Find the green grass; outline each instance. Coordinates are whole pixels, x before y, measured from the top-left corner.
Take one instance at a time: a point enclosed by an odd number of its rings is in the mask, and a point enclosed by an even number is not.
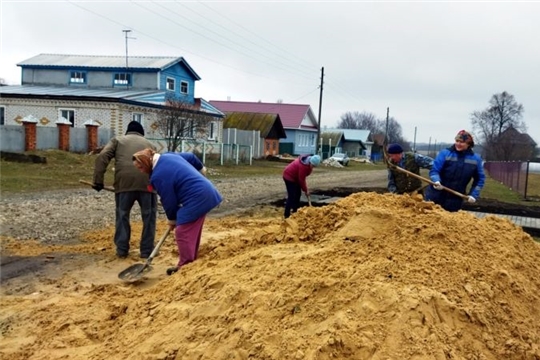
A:
[[[47,158],[47,164],[22,163],[0,160],[0,189],[3,194],[22,193],[85,187],[79,183],[79,179],[92,181],[94,162],[97,155],[92,155],[78,154],[57,150],[50,150],[48,151],[38,151],[26,152],[26,154],[33,154]],[[113,171],[107,171],[106,178],[106,182],[112,184],[113,180]],[[109,164],[111,170],[114,164]]]
[[[80,184],[78,180],[92,181],[95,160],[98,155],[79,154],[57,150],[35,151],[25,153],[47,158],[47,164],[22,163],[0,160],[0,193],[5,194],[13,194],[87,187],[87,185]],[[209,170],[209,178],[213,180],[229,178],[241,178],[257,176],[281,176],[284,168],[289,162],[284,162],[260,160],[254,160],[252,166],[245,164],[226,164],[222,166],[215,161],[209,160],[206,165]],[[384,164],[366,164],[351,161],[349,166],[341,168],[331,168],[322,166],[318,168],[316,172],[355,171],[365,171],[386,169]],[[105,185],[112,186],[114,175],[114,159],[109,166],[105,176]]]
[[[78,154],[57,150],[50,150],[46,151],[35,151],[26,153],[46,157],[47,164],[19,163],[0,160],[0,191],[4,194],[11,194],[75,188],[79,188],[87,186],[79,183],[79,179],[92,181],[94,163],[97,155]],[[209,178],[213,180],[228,178],[241,178],[257,176],[281,176],[283,169],[289,162],[258,160],[254,160],[252,166],[245,164],[226,164],[222,166],[213,161],[208,161],[207,166],[209,170]],[[529,206],[538,204],[537,202],[523,201],[520,196],[494,180],[488,179],[481,196],[485,198],[492,198],[501,201]],[[317,173],[342,171],[349,172],[380,170],[386,169],[385,163],[368,164],[351,161],[348,167],[337,168],[321,166],[317,169]],[[532,174],[529,178],[529,190],[527,194],[540,196],[540,174]],[[114,161],[109,166],[105,179],[105,185],[113,185]],[[427,177],[427,172],[422,169],[422,176]]]

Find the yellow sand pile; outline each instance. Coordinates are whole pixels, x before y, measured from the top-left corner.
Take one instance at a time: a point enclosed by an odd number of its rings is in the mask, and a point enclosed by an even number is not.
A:
[[[116,282],[107,285],[59,288],[57,294],[2,298],[0,354],[7,359],[384,359],[498,359],[540,359],[540,247],[523,231],[506,220],[490,217],[480,220],[467,213],[448,213],[430,203],[405,196],[360,193],[323,208],[304,208],[288,220],[266,219],[247,233],[238,233],[204,244],[199,260],[148,289]],[[233,226],[239,226],[244,221],[253,223],[253,219],[238,218]],[[217,222],[210,222],[205,231],[218,227]],[[227,218],[221,226],[231,226],[232,220]]]

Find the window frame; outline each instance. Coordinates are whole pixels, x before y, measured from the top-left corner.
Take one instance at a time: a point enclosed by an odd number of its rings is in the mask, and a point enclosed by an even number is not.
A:
[[[144,114],[142,113],[135,112],[133,113],[132,114],[132,121],[135,121],[141,124],[143,124],[144,118]]]
[[[75,127],[75,120],[76,110],[72,108],[58,108],[58,118],[62,118],[61,117],[65,118],[69,121],[71,122],[71,127]],[[65,112],[63,111],[70,112],[71,112],[73,116],[71,120],[69,117],[62,116],[62,112]]]
[[[208,135],[207,139],[210,140],[216,140],[217,136],[217,123],[213,121],[212,121],[210,122],[209,123]]]
[[[114,73],[113,78],[113,85],[116,86],[130,86],[132,81],[132,74],[127,72],[117,72],[119,73]]]
[[[189,83],[186,81],[182,80],[181,82],[180,80],[180,93],[183,94],[189,94]],[[185,87],[185,91],[183,90]]]
[[[169,91],[175,91],[176,85],[176,79],[175,79],[171,77],[167,77],[166,79],[165,86],[166,90]],[[172,83],[172,87],[171,89],[169,85]]]
[[[81,85],[87,84],[87,72],[84,71],[72,70],[70,72],[70,84],[74,84]],[[83,81],[78,81],[76,80],[80,79]],[[78,76],[76,75],[80,75],[80,77]]]
[[[6,113],[6,106],[2,105],[0,105],[0,126],[6,125],[5,121]]]

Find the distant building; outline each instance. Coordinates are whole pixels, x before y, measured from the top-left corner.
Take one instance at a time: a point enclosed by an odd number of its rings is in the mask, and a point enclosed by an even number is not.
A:
[[[364,157],[371,158],[371,151],[373,143],[370,137],[370,130],[346,129],[325,129],[321,132],[321,136],[323,147],[323,153],[328,153],[328,157],[337,152],[345,153],[350,157],[356,157],[360,156]]]
[[[281,121],[287,137],[279,139],[279,154],[289,154],[294,155],[315,153],[318,124],[310,105],[294,104],[251,102],[224,101],[210,100],[210,104],[214,106],[224,113],[250,113],[273,114],[278,114]]]

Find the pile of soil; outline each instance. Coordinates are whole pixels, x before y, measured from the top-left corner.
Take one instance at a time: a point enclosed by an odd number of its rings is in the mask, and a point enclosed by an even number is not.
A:
[[[112,257],[96,261],[95,268],[82,268],[50,278],[32,293],[7,295],[0,300],[1,356],[7,359],[334,359],[540,359],[540,281],[539,277],[540,247],[531,237],[509,221],[492,216],[480,220],[467,212],[450,213],[417,197],[363,193],[354,194],[325,207],[305,207],[285,221],[281,219],[282,209],[259,207],[241,215],[208,220],[205,226],[200,258],[168,278],[163,270],[177,259],[173,241],[167,242],[144,281],[133,284],[122,283],[114,276],[137,259],[116,260]],[[110,248],[111,228],[86,232],[84,244],[61,247],[3,239],[3,250],[20,256],[53,252],[93,255]],[[164,232],[166,224],[160,221],[157,232]]]

